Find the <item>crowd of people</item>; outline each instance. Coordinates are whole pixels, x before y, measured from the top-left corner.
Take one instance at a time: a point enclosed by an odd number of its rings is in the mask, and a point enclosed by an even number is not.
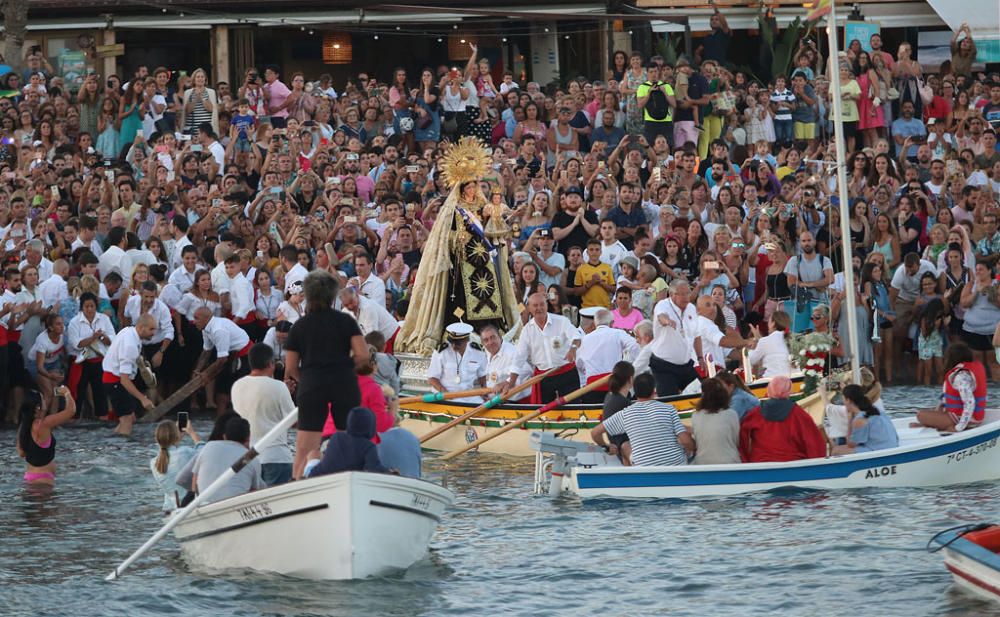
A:
[[[1,78],[13,93],[0,100],[0,230],[5,264],[0,336],[0,396],[9,422],[72,399],[76,416],[118,419],[118,432],[129,434],[134,417],[195,377],[206,382],[192,400],[203,409],[244,413],[232,384],[252,371],[255,344],[266,344],[273,354],[275,375],[287,383],[303,410],[292,476],[298,478],[318,450],[330,408],[336,429],[368,434],[367,414],[347,415],[364,400],[379,434],[394,424],[384,413],[401,387],[392,345],[411,306],[423,248],[449,190],[439,164],[449,142],[473,136],[491,153],[492,169],[478,186],[510,230],[510,273],[522,324],[514,345],[495,326],[478,332],[486,350],[465,348],[461,332],[432,359],[431,387],[449,391],[482,384],[502,393],[542,370],[560,369],[531,394],[538,402],[609,373],[621,357],[631,357],[639,375],[651,372],[656,396],[678,393],[702,376],[739,364],[744,348],[758,375],[789,375],[788,340],[795,333],[816,330],[839,338],[831,365],[847,363],[845,297],[856,299],[861,362],[887,385],[900,380],[904,364],[919,364],[921,380],[941,383],[947,347],[963,342],[995,377],[1000,301],[997,293],[1000,76],[972,72],[975,44],[966,26],[955,35],[952,62],[927,75],[907,42],[891,53],[875,33],[865,46],[851,40],[841,57],[824,59],[808,37],[800,42],[789,72],[762,83],[728,67],[726,20],[717,13],[711,35],[693,58],[667,64],[662,57],[616,51],[608,75],[543,85],[494,70],[473,45],[466,66],[397,70],[382,80],[362,70],[336,90],[329,75],[307,76],[272,64],[248,69],[235,83],[210,82],[205,71],[139,66],[127,77],[89,75],[74,93],[37,53],[28,53],[26,69]],[[848,204],[839,204],[832,143],[831,77],[840,81],[848,152]],[[333,279],[332,313],[310,304],[307,275],[320,271]],[[381,399],[327,378],[330,370],[371,377],[386,393]],[[855,289],[844,288],[846,267],[855,270]],[[841,237],[840,216],[850,216],[850,237]],[[243,442],[244,428],[233,423],[231,441]],[[852,246],[852,264],[843,263],[842,243]],[[159,443],[176,448],[176,432]]]

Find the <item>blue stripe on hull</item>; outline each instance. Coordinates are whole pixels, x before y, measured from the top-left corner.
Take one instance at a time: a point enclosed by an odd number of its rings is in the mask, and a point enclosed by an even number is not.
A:
[[[947,549],[968,558],[978,562],[987,567],[995,571],[1000,575],[1000,555],[993,552],[971,541],[961,537],[957,537],[960,531],[948,531],[936,537],[934,541],[943,547],[947,544]]]
[[[701,470],[696,466],[679,467],[674,471],[651,470],[647,472],[635,471],[612,473],[603,473],[598,469],[576,469],[576,480],[580,489],[700,486],[749,484],[791,484],[799,482],[845,478],[857,471],[878,467],[902,464],[943,456],[993,440],[1000,436],[1000,428],[966,439],[958,439],[945,444],[898,453],[855,460],[821,459],[824,463],[818,464],[761,469],[748,466],[747,470]]]

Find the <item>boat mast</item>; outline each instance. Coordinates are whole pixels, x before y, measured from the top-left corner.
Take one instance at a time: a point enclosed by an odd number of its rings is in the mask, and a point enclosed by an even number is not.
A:
[[[850,209],[848,198],[846,159],[846,149],[843,130],[841,88],[839,74],[840,61],[836,29],[836,0],[830,0],[830,11],[827,17],[827,31],[830,54],[829,58],[832,107],[834,116],[834,130],[836,153],[836,166],[842,240],[844,286],[852,376],[854,383],[861,383],[858,344],[854,273],[852,267],[852,252],[850,240]]]

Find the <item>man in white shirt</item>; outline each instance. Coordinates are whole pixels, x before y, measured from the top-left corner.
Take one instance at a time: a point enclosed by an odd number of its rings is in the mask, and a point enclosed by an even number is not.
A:
[[[172,272],[181,267],[183,259],[183,251],[185,247],[193,245],[187,235],[189,224],[188,220],[182,216],[175,216],[171,219],[170,228],[173,238],[168,267]],[[81,225],[81,236],[84,231]]]
[[[202,123],[198,128],[198,138],[204,150],[210,153],[213,156],[220,174],[225,168],[225,148],[220,144],[214,131],[210,123]]]
[[[230,303],[230,311],[234,322],[246,330],[255,322],[256,318],[253,287],[251,283],[243,274],[241,270],[241,261],[238,254],[233,254],[225,259],[224,265],[228,283]]]
[[[470,325],[460,322],[451,324],[446,329],[446,340],[432,355],[427,373],[428,383],[436,392],[458,392],[485,386],[487,360],[485,354],[478,345],[471,344],[469,339],[473,329]],[[483,402],[484,396],[470,396],[454,399],[454,401],[479,404]]]
[[[725,333],[720,329],[715,320],[718,308],[711,296],[700,296],[696,301],[698,335],[701,341],[703,355],[700,359],[702,366],[711,374],[709,367],[714,365],[719,370],[725,370],[726,357],[732,349],[745,347],[750,345],[750,341],[744,340],[735,330]]]
[[[936,267],[929,261],[921,259],[917,253],[909,253],[904,256],[902,267],[897,268],[891,280],[889,291],[890,302],[896,313],[896,317],[893,323],[893,329],[898,341],[903,341],[907,335],[914,316],[915,302],[920,293],[920,282],[925,273],[929,273],[937,277]],[[901,352],[902,344],[896,347]]]
[[[293,283],[301,283],[305,278],[309,271],[299,263],[297,249],[292,245],[286,245],[279,251],[279,259],[283,268],[285,269],[285,284],[284,293],[288,294],[289,290]]]
[[[102,362],[104,374],[103,379],[109,400],[120,421],[114,432],[124,435],[130,435],[136,414],[141,407],[150,410],[154,407],[153,402],[140,391],[134,381],[138,372],[139,358],[142,352],[142,343],[155,335],[157,326],[154,318],[149,315],[142,315],[137,321],[135,327],[125,327],[114,337]]]
[[[380,332],[386,341],[387,347],[395,338],[400,328],[399,324],[391,314],[385,309],[383,304],[369,299],[361,295],[359,291],[352,287],[346,287],[341,291],[340,296],[343,310],[355,318],[363,335],[375,331]]]
[[[214,248],[214,256],[217,264],[211,269],[212,288],[219,296],[223,311],[227,313],[231,310],[230,289],[229,290],[230,279],[227,274],[225,261],[235,253],[228,245],[221,243]]]
[[[58,305],[65,299],[69,297],[66,279],[69,272],[69,265],[64,259],[57,259],[52,266],[52,275],[39,285],[39,294],[42,302],[42,306],[48,309],[55,307],[58,313]]]
[[[614,320],[613,314],[608,309],[598,308],[594,320],[596,328],[583,338],[576,356],[576,365],[582,381],[588,384],[610,374],[615,364],[623,360],[630,362],[639,354],[639,346],[635,339],[623,330],[610,327]],[[579,401],[585,403],[602,403],[609,388],[605,385],[586,394]]]
[[[130,260],[125,252],[127,245],[127,235],[125,229],[121,227],[112,227],[107,236],[108,249],[99,256],[98,268],[102,281],[111,271],[116,271],[126,280],[131,274],[131,267]]]
[[[195,367],[194,376],[199,376],[201,372],[208,368],[213,348],[216,356],[214,365],[220,367],[216,382],[216,404],[219,409],[225,409],[229,402],[229,393],[234,381],[247,374],[249,370],[246,359],[252,343],[246,332],[231,320],[214,316],[211,309],[203,306],[195,310],[194,324],[202,333],[204,344],[202,353]]]
[[[197,249],[192,245],[186,245],[183,250],[183,256],[179,266],[172,271],[168,279],[168,284],[176,286],[182,294],[190,290],[194,284],[198,263]]]
[[[633,365],[635,368],[635,375],[638,375],[650,372],[649,364],[652,348],[651,344],[654,337],[653,323],[649,320],[644,319],[637,324],[633,330],[635,334],[636,341],[640,348],[633,361]]]
[[[91,293],[85,293],[80,296],[81,311],[72,318],[67,326],[68,353],[75,358],[74,366],[70,368],[70,382],[77,384],[77,398],[84,401],[88,387],[93,401],[93,415],[99,419],[107,419],[107,398],[103,381],[102,361],[115,337],[114,325],[106,314],[97,311],[98,298]]]
[[[45,247],[42,241],[38,239],[34,239],[27,242],[25,254],[25,259],[20,262],[18,269],[21,270],[27,266],[33,266],[38,269],[39,279],[39,284],[44,282],[53,274],[53,262],[44,257]]]
[[[480,339],[487,356],[487,369],[486,386],[492,388],[498,393],[504,392],[523,383],[528,375],[520,373],[521,368],[517,362],[517,348],[511,343],[503,339],[496,326],[489,324],[480,329]],[[512,373],[518,373],[518,377],[512,387],[509,382],[509,378]],[[528,397],[523,391],[515,395],[515,402]]]
[[[171,343],[175,334],[170,311],[166,304],[157,298],[158,290],[156,283],[151,280],[147,280],[141,284],[138,294],[129,298],[123,311],[125,325],[130,325],[137,322],[141,315],[151,315],[157,322],[157,331],[143,346],[143,354],[151,362],[152,368],[157,369],[162,365],[165,351]]]
[[[257,441],[292,412],[295,407],[287,386],[274,377],[275,365],[275,352],[270,346],[260,343],[251,347],[248,357],[251,373],[234,383],[232,394],[233,409],[250,423],[252,441]],[[270,487],[290,481],[292,476],[293,455],[289,446],[286,432],[260,451],[263,481]]]
[[[96,239],[97,224],[97,220],[89,216],[81,216],[79,222],[79,230],[77,238],[73,242],[70,249],[74,251],[79,248],[85,247],[91,251],[96,257],[100,257],[103,251],[100,242]]]
[[[531,317],[522,330],[517,345],[519,369],[511,371],[507,387],[513,387],[520,375],[532,372],[537,375],[552,369],[559,369],[533,387],[531,404],[540,404],[550,402],[559,396],[571,393],[580,387],[576,364],[576,353],[582,339],[581,333],[564,316],[548,313],[546,294],[536,293],[529,296],[527,307]]]
[[[349,281],[349,284],[354,285],[359,291],[361,295],[385,307],[385,294],[386,290],[384,281],[374,273],[372,257],[367,252],[356,256],[354,260],[354,264],[357,276]]]
[[[671,283],[669,297],[657,303],[654,309],[654,340],[651,344],[650,370],[656,379],[658,396],[673,396],[679,393],[692,381],[697,378],[693,359],[703,357],[697,322],[697,313],[694,305],[689,302],[690,288],[688,283],[682,279],[676,279]]]

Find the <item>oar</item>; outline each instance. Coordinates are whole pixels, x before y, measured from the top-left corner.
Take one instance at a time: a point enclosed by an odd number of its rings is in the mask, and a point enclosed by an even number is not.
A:
[[[579,389],[557,399],[522,417],[515,421],[505,425],[497,430],[442,457],[441,460],[447,461],[492,439],[524,424],[545,413],[570,402],[602,386],[608,382],[611,375],[607,375]]]
[[[481,405],[422,436],[419,442],[424,443],[453,427],[484,411],[491,409],[508,400],[514,395],[530,387],[546,378],[561,367],[555,367],[528,380],[502,394],[498,394]]]
[[[277,437],[289,429],[296,421],[298,413],[297,407],[287,416],[254,444],[246,453],[209,486],[201,491],[190,504],[177,513],[158,531],[151,537],[137,550],[109,574],[105,580],[112,581],[118,578],[135,562],[176,526],[189,516],[205,500],[210,497],[237,473],[258,456],[260,449],[266,446]]]
[[[491,393],[492,388],[479,388],[453,392],[435,392],[417,396],[406,397],[399,400],[400,405],[419,402],[433,403],[448,400],[473,396],[480,396]]]

